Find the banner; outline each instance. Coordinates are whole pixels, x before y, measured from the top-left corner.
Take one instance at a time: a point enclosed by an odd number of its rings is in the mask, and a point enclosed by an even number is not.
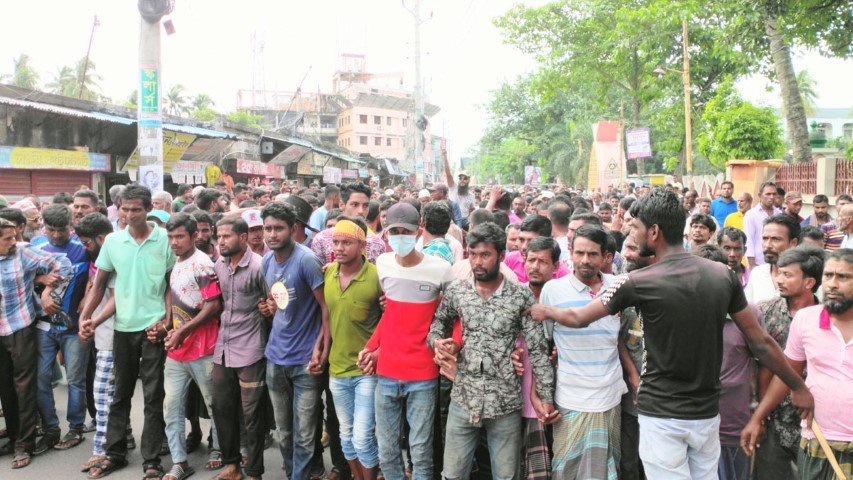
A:
[[[11,169],[26,169],[41,170],[48,169],[82,171],[110,172],[110,155],[77,151],[5,146],[0,146],[0,168]]]
[[[165,172],[170,172],[186,151],[190,147],[197,137],[194,135],[164,130],[162,133],[162,140],[160,143],[162,149],[163,167]],[[125,170],[129,168],[134,168],[138,167],[139,147],[149,147],[156,150],[156,139],[152,139],[150,145],[138,145],[121,170]],[[151,154],[157,152],[147,152]]]
[[[536,186],[540,186],[542,177],[541,167],[528,165],[524,168],[525,174],[525,185]]]
[[[335,167],[323,167],[323,182],[326,183],[340,184],[342,177],[342,169]]]
[[[353,170],[346,169],[342,170],[342,178],[345,179],[357,179],[358,177],[358,170]]]
[[[652,156],[649,132],[649,128],[639,128],[637,129],[627,130],[626,133],[627,159],[648,158]]]
[[[143,185],[147,187],[153,192],[158,192],[163,191],[163,178],[162,165],[153,165],[139,166],[139,182]]]

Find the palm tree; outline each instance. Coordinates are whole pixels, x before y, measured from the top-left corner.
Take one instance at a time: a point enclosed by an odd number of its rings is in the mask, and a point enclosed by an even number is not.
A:
[[[187,103],[187,99],[184,95],[184,87],[180,83],[170,88],[164,99],[164,105],[163,103],[164,112],[174,115],[181,115],[188,111]]]
[[[14,65],[14,72],[11,84],[15,86],[30,89],[36,89],[39,78],[39,74],[34,70],[30,64],[30,57],[26,54],[21,53],[17,59],[13,59]]]
[[[192,110],[205,110],[213,106],[215,106],[215,102],[211,98],[211,97],[205,94],[199,94],[193,98],[192,103]]]
[[[817,83],[815,79],[811,76],[807,70],[800,70],[796,75],[796,79],[800,93],[802,97],[805,111],[808,117],[814,117],[817,111],[817,107],[816,102],[819,97],[816,90]]]
[[[78,89],[78,84],[77,77],[71,67],[65,66],[60,68],[54,77],[54,80],[46,85],[46,87],[51,93],[66,96],[73,96]]]
[[[76,74],[76,83],[73,96],[86,100],[99,101],[101,96],[98,90],[100,90],[98,83],[103,78],[95,73],[96,67],[94,63],[90,60],[89,61],[84,57],[77,62],[75,70]],[[82,95],[80,94],[81,90],[82,85]],[[85,70],[85,79],[84,76],[84,68]]]

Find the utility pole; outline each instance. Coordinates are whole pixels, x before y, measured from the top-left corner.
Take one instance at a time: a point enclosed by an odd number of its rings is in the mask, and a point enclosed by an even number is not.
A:
[[[78,95],[78,99],[82,99],[87,72],[95,30],[100,24],[97,15],[95,15],[91,32],[89,42],[82,72],[80,79],[79,91]]]
[[[424,132],[420,131],[418,125],[422,117],[424,117],[424,105],[421,66],[420,26],[431,18],[422,19],[420,15],[420,0],[414,0],[414,4],[413,8],[407,7],[404,0],[403,6],[414,16],[414,49],[415,71],[414,104],[415,109],[413,125],[414,137],[413,155],[407,162],[410,168],[414,166],[416,173],[416,184],[420,186],[424,185]]]
[[[685,103],[685,154],[688,178],[688,182],[692,183],[693,170],[692,151],[692,131],[691,108],[690,79],[690,70],[688,48],[688,22],[686,17],[682,20],[683,26],[683,76],[683,80]]]
[[[138,139],[137,147],[138,159],[138,181],[155,193],[163,190],[164,179],[163,160],[163,139],[162,116],[160,111],[161,83],[161,70],[160,19],[172,11],[173,3],[166,1],[154,1],[152,2],[140,2],[139,7],[140,14],[139,51],[139,76]]]

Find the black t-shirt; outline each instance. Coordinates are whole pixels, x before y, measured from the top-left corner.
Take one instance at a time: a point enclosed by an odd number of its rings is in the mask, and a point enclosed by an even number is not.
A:
[[[727,314],[738,312],[747,307],[747,302],[737,275],[725,265],[688,254],[676,254],[665,257],[655,264],[620,277],[600,298],[610,314],[615,314],[628,307],[635,306],[642,318],[644,359],[638,409],[640,414],[656,417],[683,419],[705,419],[715,417],[719,411],[720,377],[723,344],[722,333]]]

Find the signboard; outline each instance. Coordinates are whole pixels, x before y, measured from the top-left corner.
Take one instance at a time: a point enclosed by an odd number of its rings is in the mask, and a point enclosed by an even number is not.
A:
[[[368,169],[358,169],[358,176],[362,178],[366,178],[369,176]]]
[[[542,172],[541,167],[528,165],[525,168],[525,185],[536,186],[540,186],[542,177]]]
[[[194,135],[169,131],[162,131],[162,140],[159,144],[161,147],[165,172],[170,172],[197,137]],[[151,138],[150,141],[139,145],[130,157],[123,168],[124,169],[137,167],[140,148],[147,148],[151,150],[156,150],[157,141]],[[147,156],[155,156],[156,152],[151,151]],[[147,153],[143,151],[144,156]]]
[[[353,179],[353,180],[358,178],[358,170],[353,170],[345,169],[343,170],[342,171],[342,178],[345,179]]]
[[[211,163],[192,161],[177,161],[170,171],[173,176],[178,175],[201,176],[205,174],[205,169]]]
[[[141,75],[139,107],[141,116],[149,116],[147,115],[159,116],[159,71],[156,66],[148,65],[143,65],[140,70]]]
[[[282,165],[286,165],[297,161],[311,150],[310,148],[294,144],[290,146],[270,160],[270,163]]]
[[[19,147],[0,146],[0,168],[9,169],[22,169],[43,170],[47,169],[62,170],[85,171],[106,172],[110,171],[110,155],[77,151]]]
[[[162,165],[144,165],[139,167],[139,182],[143,185],[147,187],[153,192],[158,192],[163,190],[163,172]]]
[[[282,167],[278,165],[273,165],[266,163],[242,159],[237,159],[236,164],[236,173],[259,176],[267,176],[277,178],[283,178]]]
[[[335,167],[323,167],[323,182],[337,184],[341,183],[342,175],[342,169]]]
[[[649,132],[649,128],[640,128],[626,131],[627,158],[629,159],[644,158],[652,157]]]

